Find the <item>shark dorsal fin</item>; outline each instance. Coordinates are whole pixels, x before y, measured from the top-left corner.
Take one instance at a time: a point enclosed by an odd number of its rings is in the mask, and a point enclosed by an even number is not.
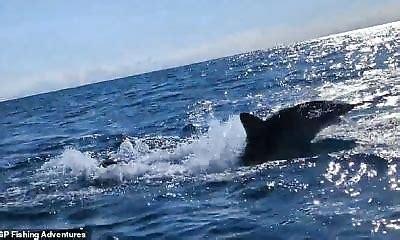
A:
[[[241,113],[240,115],[240,119],[244,128],[246,132],[247,138],[251,139],[261,134],[262,134],[264,128],[265,122],[259,118],[249,113]]]

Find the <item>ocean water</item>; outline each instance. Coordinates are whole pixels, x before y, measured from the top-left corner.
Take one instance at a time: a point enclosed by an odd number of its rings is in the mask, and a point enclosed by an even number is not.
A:
[[[364,239],[400,239],[400,175],[397,171],[400,158],[400,68],[400,23],[385,25],[293,44],[125,78],[0,103],[0,228],[87,228],[93,239]],[[310,100],[335,100],[354,103],[372,99],[378,96],[384,96],[378,103],[361,105],[345,116],[340,123],[325,129],[316,137],[355,140],[357,144],[352,148],[304,158],[280,160],[254,166],[242,166],[239,157],[245,145],[246,137],[238,116],[243,111],[252,112],[264,118],[282,108]],[[98,166],[103,161],[119,161],[106,169]]]

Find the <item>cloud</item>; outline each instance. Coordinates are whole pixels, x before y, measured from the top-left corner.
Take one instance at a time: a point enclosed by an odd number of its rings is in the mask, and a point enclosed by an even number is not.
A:
[[[61,89],[79,86],[100,81],[118,78],[135,74],[198,62],[206,60],[255,50],[266,49],[277,45],[288,44],[299,41],[320,37],[331,34],[372,26],[389,22],[399,21],[400,4],[395,2],[379,8],[361,5],[357,9],[352,9],[329,18],[314,18],[305,23],[290,25],[284,24],[276,25],[272,27],[251,29],[226,36],[212,41],[208,40],[202,44],[189,46],[183,49],[170,49],[159,56],[149,56],[141,60],[125,57],[117,62],[76,69],[60,69],[32,76],[23,76],[17,79],[13,79],[13,84],[9,84],[0,91],[0,101],[16,98],[29,95]]]
[[[5,84],[0,91],[0,101],[2,101],[43,93],[54,91],[62,89],[71,88],[107,80],[129,76],[135,73],[142,73],[148,71],[152,65],[151,59],[147,59],[146,61],[129,62],[134,64],[118,64],[114,66],[108,65],[97,66],[90,68],[71,69],[51,71],[36,75],[27,77],[20,77],[13,80],[11,84]]]
[[[393,22],[400,21],[400,3],[396,3],[385,6],[387,7],[371,9],[367,7],[357,9],[357,12],[347,12],[329,19],[314,19],[307,24],[299,26],[287,25],[283,24],[265,29],[253,29],[228,36],[217,41],[178,51],[172,58],[177,62],[184,64],[185,61],[193,62],[257,50],[264,50],[279,45],[284,45],[296,42],[354,30]]]

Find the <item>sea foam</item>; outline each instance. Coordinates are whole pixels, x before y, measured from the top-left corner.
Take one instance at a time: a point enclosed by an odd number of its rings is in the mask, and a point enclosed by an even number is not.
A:
[[[74,176],[82,176],[91,179],[99,179],[104,180],[109,179],[123,181],[127,179],[132,179],[140,176],[151,177],[159,177],[179,175],[195,175],[201,173],[212,173],[221,172],[228,168],[238,165],[240,155],[245,145],[245,133],[238,116],[231,116],[228,121],[224,122],[214,119],[210,120],[208,124],[209,128],[207,133],[178,144],[175,148],[169,149],[155,148],[151,149],[144,139],[126,139],[122,142],[117,150],[110,153],[109,158],[117,163],[103,168],[100,163],[105,159],[92,157],[93,153],[87,152],[82,152],[77,149],[71,148],[65,149],[61,155],[53,158],[42,166],[42,170],[48,171],[52,169],[57,173],[70,174]]]

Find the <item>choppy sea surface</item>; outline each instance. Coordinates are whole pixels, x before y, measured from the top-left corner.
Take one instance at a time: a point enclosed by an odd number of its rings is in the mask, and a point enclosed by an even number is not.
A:
[[[87,228],[94,239],[231,239],[400,239],[400,233],[400,159],[400,22],[384,25],[275,48],[264,51],[258,51],[160,71],[0,103],[0,228]],[[357,144],[352,148],[304,158],[275,161],[255,166],[242,166],[239,157],[245,146],[246,137],[237,114],[246,110],[264,118],[279,109],[310,100],[335,100],[355,103],[379,97],[384,96],[378,103],[361,105],[342,118],[340,123],[325,129],[316,137],[355,140]],[[115,165],[105,168],[100,166],[101,161],[119,161]]]

